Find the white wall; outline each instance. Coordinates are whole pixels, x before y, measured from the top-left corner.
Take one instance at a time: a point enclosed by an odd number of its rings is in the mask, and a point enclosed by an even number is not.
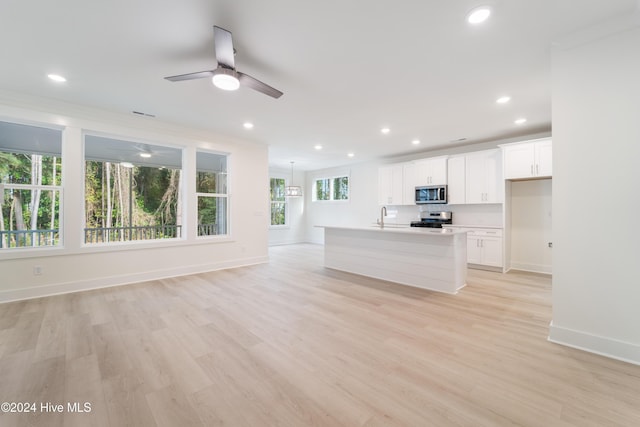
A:
[[[511,268],[528,271],[544,273],[551,273],[552,259],[552,250],[547,244],[552,241],[552,179],[517,181],[511,182]]]
[[[275,245],[289,244],[305,242],[306,224],[304,196],[308,190],[305,186],[305,172],[294,170],[293,177],[293,184],[302,187],[303,193],[303,197],[295,197],[287,198],[288,208],[287,214],[289,223],[285,226],[270,227],[268,241],[270,246]],[[285,178],[286,185],[290,185],[291,177],[291,170],[287,170],[275,168],[269,168],[269,177]]]
[[[637,13],[584,31],[560,42],[553,55],[553,206],[554,210],[553,233],[553,319],[550,331],[550,340],[640,364],[640,229],[638,222],[640,207],[640,77],[640,17]]]
[[[60,248],[41,248],[33,250],[8,250],[0,252],[0,302],[4,301],[120,284],[264,262],[268,260],[267,245],[269,216],[267,210],[269,197],[267,185],[257,186],[256,182],[268,183],[268,156],[267,147],[226,138],[204,132],[175,126],[152,119],[119,114],[6,92],[0,94],[0,120],[62,126],[63,130],[63,214],[64,246]],[[211,240],[196,239],[194,227],[186,230],[187,238],[178,242],[166,241],[154,243],[130,242],[115,250],[111,247],[82,247],[83,211],[84,207],[82,129],[152,142],[183,146],[185,154],[185,168],[194,170],[196,147],[230,153],[229,171],[230,181],[229,200],[231,211],[230,219],[231,235],[227,238]],[[187,182],[187,193],[191,203],[187,203],[185,215],[195,220],[196,214],[193,208],[195,183]],[[42,276],[33,276],[33,266],[41,266]]]
[[[313,243],[323,243],[324,239],[323,235],[324,230],[316,226],[321,225],[359,225],[375,223],[380,214],[380,208],[377,203],[378,197],[378,162],[367,162],[344,167],[332,168],[310,172],[306,174],[305,194],[306,216],[306,240]],[[312,201],[312,195],[314,180],[318,178],[335,176],[348,174],[350,178],[350,201]]]

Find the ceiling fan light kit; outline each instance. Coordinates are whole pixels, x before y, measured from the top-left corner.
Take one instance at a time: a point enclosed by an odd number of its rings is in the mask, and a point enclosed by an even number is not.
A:
[[[240,87],[240,83],[237,77],[237,73],[233,70],[220,67],[215,70],[212,79],[213,84],[217,87],[223,90],[230,91],[236,90]]]
[[[252,89],[277,99],[284,93],[248,75],[237,71],[235,65],[234,50],[231,32],[214,25],[214,35],[215,53],[217,64],[217,69],[180,75],[165,77],[165,79],[174,82],[211,77],[214,85],[221,89],[229,91],[237,90],[241,85]]]

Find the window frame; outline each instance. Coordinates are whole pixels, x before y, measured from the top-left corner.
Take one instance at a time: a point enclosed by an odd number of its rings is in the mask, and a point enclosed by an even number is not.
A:
[[[187,208],[187,187],[185,183],[187,169],[185,159],[185,154],[186,148],[175,144],[160,142],[156,140],[141,139],[127,135],[122,135],[89,130],[83,130],[81,138],[82,154],[81,162],[82,180],[82,189],[83,195],[86,199],[87,160],[86,153],[86,137],[91,136],[101,138],[113,139],[119,141],[132,144],[141,144],[153,147],[164,147],[180,151],[180,171],[181,175],[179,191],[179,198],[181,202],[184,210]],[[79,244],[82,250],[102,250],[110,248],[114,248],[114,250],[123,250],[129,247],[149,247],[164,246],[187,241],[186,224],[188,220],[183,210],[183,212],[181,224],[176,224],[180,231],[180,235],[176,237],[134,240],[134,239],[105,241],[92,243],[87,241],[86,236],[86,226],[87,204],[83,203],[80,229]],[[123,163],[114,159],[111,164]],[[145,166],[143,163],[142,167],[154,167],[152,166]]]
[[[231,237],[231,223],[230,219],[231,205],[230,195],[231,191],[230,167],[231,159],[231,153],[197,148],[195,150],[195,168],[193,173],[188,179],[193,179],[194,197],[195,203],[193,207],[195,214],[194,233],[197,240],[214,240],[227,239]],[[198,172],[197,165],[197,161],[198,153],[212,154],[216,155],[225,156],[226,160],[226,193],[209,193],[197,191],[197,176]],[[211,234],[199,235],[199,222],[198,218],[199,200],[200,197],[211,198],[225,198],[225,219],[226,225],[224,234]]]
[[[312,202],[329,203],[346,203],[350,202],[351,198],[351,182],[350,173],[346,172],[345,173],[341,173],[329,175],[320,175],[314,178],[313,181]],[[335,180],[341,178],[347,178],[348,182],[347,187],[348,196],[344,199],[334,199],[335,185]],[[317,181],[323,181],[328,179],[329,183],[329,187],[328,191],[329,199],[317,199]]]
[[[270,193],[269,208],[270,218],[269,229],[283,229],[290,228],[290,219],[289,198],[285,196],[283,201],[274,201],[271,197]],[[271,209],[274,203],[284,203],[285,211],[285,224],[272,224]],[[271,189],[271,179],[283,179],[285,189],[290,183],[287,175],[279,173],[269,173],[269,192]]]
[[[10,247],[12,246],[4,246],[4,242],[0,240],[0,255],[3,260],[7,254],[13,253],[17,253],[21,254],[30,253],[40,254],[44,251],[56,251],[63,250],[65,242],[64,235],[64,194],[65,180],[64,180],[66,164],[64,153],[64,128],[57,126],[38,122],[26,121],[0,117],[0,121],[12,125],[35,127],[60,132],[60,152],[55,155],[59,160],[60,164],[59,185],[28,184],[8,183],[3,183],[0,179],[0,210],[4,203],[5,190],[30,191],[53,192],[54,200],[57,195],[58,205],[58,214],[57,243],[52,245],[22,246]],[[31,151],[12,151],[0,150],[5,153],[32,155],[37,154],[43,156],[55,157],[52,153],[38,153]],[[39,231],[30,229],[23,231],[28,232]],[[0,239],[4,240],[4,236],[0,236]]]

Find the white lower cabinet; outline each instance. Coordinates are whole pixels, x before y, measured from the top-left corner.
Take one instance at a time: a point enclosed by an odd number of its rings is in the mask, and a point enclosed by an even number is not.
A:
[[[486,228],[458,226],[445,226],[445,228],[450,228],[467,231],[467,262],[474,265],[494,267],[503,267],[503,230],[498,228]]]
[[[467,242],[467,263],[497,267],[502,267],[503,264],[502,257],[503,252],[502,247],[502,237],[482,237],[474,236],[468,233]]]

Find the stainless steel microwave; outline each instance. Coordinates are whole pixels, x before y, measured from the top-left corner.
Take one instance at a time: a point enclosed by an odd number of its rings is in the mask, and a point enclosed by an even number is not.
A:
[[[437,186],[419,186],[415,187],[415,204],[447,204],[447,185],[439,185]]]

